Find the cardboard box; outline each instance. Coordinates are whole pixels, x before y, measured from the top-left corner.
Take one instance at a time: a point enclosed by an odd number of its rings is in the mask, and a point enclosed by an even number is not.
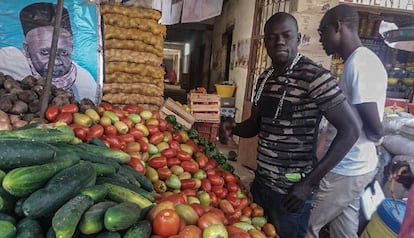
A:
[[[290,2],[290,12],[312,12],[316,14],[317,13],[323,13],[334,6],[338,5],[339,4],[339,0],[293,0],[291,1]]]
[[[220,98],[221,106],[222,107],[234,107],[235,105],[235,97],[222,97]]]

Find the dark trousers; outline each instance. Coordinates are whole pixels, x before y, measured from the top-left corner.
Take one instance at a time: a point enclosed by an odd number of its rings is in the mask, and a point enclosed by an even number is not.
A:
[[[278,234],[279,234],[280,238],[301,238],[305,237],[307,229],[308,221],[310,214],[311,205],[312,200],[312,196],[309,197],[304,206],[301,210],[296,213],[290,213],[284,210],[282,206],[281,207],[281,202],[286,195],[276,192],[268,188],[264,185],[259,182],[255,179],[252,184],[250,190],[252,194],[254,202],[260,205],[264,210],[267,217],[268,221],[274,225]]]

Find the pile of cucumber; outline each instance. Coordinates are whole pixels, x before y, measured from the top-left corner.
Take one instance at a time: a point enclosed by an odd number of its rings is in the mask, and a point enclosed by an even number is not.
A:
[[[147,178],[127,165],[130,159],[129,155],[124,152],[97,145],[99,141],[94,144],[79,143],[69,126],[63,125],[46,126],[40,125],[30,125],[22,129],[11,131],[0,131],[0,238],[25,237],[56,237],[60,238],[81,237],[150,237],[152,228],[150,222],[145,219],[146,213],[154,206],[153,185]]]

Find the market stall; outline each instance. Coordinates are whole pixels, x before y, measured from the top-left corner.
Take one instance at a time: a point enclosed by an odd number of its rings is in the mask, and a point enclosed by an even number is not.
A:
[[[115,4],[99,6],[103,17],[103,43],[105,52],[100,70],[107,75],[98,88],[103,88],[103,101],[93,99],[75,98],[72,90],[66,90],[53,83],[53,74],[45,81],[35,75],[22,78],[12,78],[8,73],[0,74],[1,97],[0,130],[0,237],[11,237],[27,235],[42,237],[76,237],[80,236],[117,237],[276,237],[275,227],[267,221],[263,209],[251,200],[247,191],[237,175],[227,156],[220,152],[215,145],[215,136],[210,133],[191,129],[193,123],[183,126],[178,116],[161,113],[163,81],[163,70],[160,65],[160,52],[165,34],[165,27],[157,23],[160,15],[156,10]],[[211,95],[201,94],[191,100],[193,115],[203,113],[210,116],[209,123],[218,122],[220,105],[217,96],[212,102]],[[43,114],[35,104],[45,90],[50,90],[51,95]],[[54,52],[61,58],[59,46],[55,40]],[[62,29],[57,22],[53,33]]]

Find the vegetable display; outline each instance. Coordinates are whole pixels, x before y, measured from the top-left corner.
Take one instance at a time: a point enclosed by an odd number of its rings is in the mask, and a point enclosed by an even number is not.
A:
[[[146,214],[154,205],[154,193],[145,177],[134,170],[127,172],[120,167],[127,165],[130,160],[130,155],[122,151],[83,142],[77,137],[71,127],[59,121],[55,123],[44,124],[38,123],[28,125],[17,130],[7,131],[0,131],[0,142],[3,151],[7,151],[9,155],[1,155],[0,160],[0,224],[0,237],[75,237],[80,234],[85,235],[100,235],[109,232],[120,235],[127,233],[131,229],[130,234],[139,233],[139,228],[136,224],[143,220]],[[141,237],[150,237],[151,229],[142,227]],[[121,189],[111,185],[126,183]],[[90,162],[89,157],[102,158]],[[122,197],[122,201],[110,198]],[[138,180],[147,185],[142,186]],[[129,193],[134,195],[125,196]]]
[[[99,236],[129,237],[276,237],[275,227],[267,222],[263,209],[251,200],[240,179],[233,173],[234,169],[227,156],[221,153],[211,142],[199,137],[197,130],[181,126],[172,114],[162,118],[159,111],[150,111],[139,105],[125,105],[121,108],[109,103],[103,102],[94,109],[81,111],[76,105],[52,106],[48,108],[48,124],[34,123],[13,131],[0,131],[0,143],[12,140],[28,143],[24,148],[36,156],[44,155],[46,159],[41,161],[33,160],[29,164],[0,167],[0,179],[2,183],[0,190],[0,222],[5,223],[3,229],[13,236],[19,232],[19,223],[25,219],[35,222],[26,222],[32,227],[40,227],[39,233],[53,237]],[[19,147],[11,145],[10,156],[23,154]],[[40,153],[36,152],[38,143],[45,145]],[[64,113],[70,120],[59,116]],[[81,120],[72,120],[79,116]]]

